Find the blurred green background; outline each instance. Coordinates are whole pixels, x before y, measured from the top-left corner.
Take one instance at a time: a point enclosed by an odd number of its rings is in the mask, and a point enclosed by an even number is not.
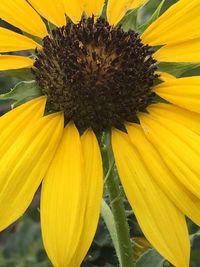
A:
[[[52,266],[47,257],[43,248],[39,221],[39,205],[40,191],[39,189],[31,205],[31,206],[23,217],[14,224],[0,234],[0,267],[48,267]],[[144,237],[140,229],[134,216],[125,198],[124,201],[127,211],[127,216],[130,226],[131,236],[133,239],[134,249],[133,256],[136,262],[136,267],[153,267],[170,266],[170,264],[164,261],[162,257],[153,250]],[[105,224],[101,218],[95,238],[86,258],[81,267],[114,267],[118,266],[117,258],[109,235]],[[12,72],[0,72],[0,94],[7,92],[19,82],[25,80],[29,80],[32,78],[28,71],[16,71]],[[190,221],[188,221],[188,225],[191,236],[192,251],[191,256],[191,262],[190,267],[200,267],[200,235],[199,228]],[[178,65],[174,63],[171,67],[167,64],[163,66],[165,69],[169,69],[178,76],[199,75],[200,73],[200,67],[195,65],[188,64]],[[138,12],[137,23],[141,25],[147,21],[152,15],[162,0],[150,0],[150,2]],[[7,110],[9,110],[11,102],[9,101],[0,101],[0,113],[2,114]],[[175,0],[167,0],[163,6],[161,12],[163,12],[171,5],[177,1]],[[13,28],[11,26],[2,21],[0,23],[5,27]],[[154,261],[150,260],[152,257]],[[19,29],[13,29],[17,31]]]

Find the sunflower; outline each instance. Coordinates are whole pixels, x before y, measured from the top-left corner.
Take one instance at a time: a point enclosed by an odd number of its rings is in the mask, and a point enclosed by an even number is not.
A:
[[[96,231],[99,215],[103,190],[102,160],[97,137],[107,130],[112,132],[112,147],[117,167],[124,190],[145,235],[152,245],[169,261],[177,267],[189,267],[190,247],[185,215],[200,226],[200,100],[200,77],[177,78],[159,70],[159,62],[200,62],[200,6],[198,0],[180,0],[172,6],[156,20],[140,35],[132,30],[125,32],[119,25],[127,11],[137,7],[146,1],[139,0],[109,0],[107,4],[106,18],[100,15],[104,5],[104,0],[64,1],[36,0],[0,0],[0,17],[27,34],[17,33],[2,27],[0,29],[0,71],[29,68],[42,91],[43,96],[31,100],[8,112],[0,118],[0,149],[1,153],[0,166],[0,230],[4,229],[20,217],[28,207],[37,189],[42,181],[41,204],[41,223],[44,246],[51,261],[55,267],[79,266],[87,252]],[[13,54],[21,50],[36,51],[32,57]]]

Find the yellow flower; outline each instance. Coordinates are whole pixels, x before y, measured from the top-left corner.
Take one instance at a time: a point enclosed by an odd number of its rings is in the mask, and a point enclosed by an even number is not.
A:
[[[32,36],[38,36],[37,40],[44,39],[40,44],[30,38],[4,28],[0,28],[0,52],[6,52],[36,49],[36,58],[4,54],[0,56],[0,70],[31,68],[45,96],[34,99],[9,112],[0,118],[0,215],[0,229],[2,230],[21,216],[27,208],[42,180],[41,209],[41,218],[43,241],[48,255],[55,267],[76,267],[80,265],[91,243],[97,226],[102,196],[103,187],[101,155],[95,133],[108,128],[112,129],[112,146],[122,184],[139,223],[148,240],[164,257],[177,267],[189,267],[190,248],[185,215],[200,226],[200,77],[176,78],[166,73],[159,72],[159,62],[200,62],[200,9],[199,0],[180,0],[149,26],[140,37],[132,31],[125,33],[120,29],[111,25],[117,25],[127,11],[145,2],[140,0],[108,0],[107,17],[109,24],[103,19],[95,20],[103,8],[104,0],[65,0],[61,1],[42,0],[0,0],[0,17],[6,21]],[[57,27],[49,34],[42,17]],[[43,116],[47,99],[47,111],[55,111],[52,115]],[[152,49],[144,44],[157,47],[152,57]],[[92,18],[81,19],[83,12]],[[158,78],[163,81],[155,84]],[[65,13],[69,18],[67,24]],[[122,131],[123,125],[127,128]]]

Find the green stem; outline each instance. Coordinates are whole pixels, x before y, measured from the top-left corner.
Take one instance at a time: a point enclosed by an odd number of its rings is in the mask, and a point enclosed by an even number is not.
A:
[[[133,250],[130,237],[129,228],[126,217],[125,210],[119,186],[119,181],[117,172],[114,163],[114,159],[112,150],[111,145],[110,137],[110,133],[105,133],[104,144],[104,150],[103,152],[106,159],[104,166],[105,174],[107,177],[105,182],[110,201],[111,208],[114,219],[116,231],[118,245],[117,246],[119,261],[121,267],[134,267],[133,258]],[[106,175],[108,173],[109,171],[109,175]]]

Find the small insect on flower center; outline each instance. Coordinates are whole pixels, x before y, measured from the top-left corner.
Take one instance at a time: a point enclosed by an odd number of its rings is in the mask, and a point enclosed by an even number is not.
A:
[[[78,25],[68,21],[67,25],[61,28],[57,28],[48,36],[44,38],[43,50],[37,53],[37,57],[32,70],[44,94],[47,94],[47,107],[48,111],[63,111],[66,123],[73,120],[79,129],[83,130],[90,127],[96,131],[100,131],[114,127],[121,127],[127,121],[133,122],[137,119],[136,115],[138,111],[144,111],[148,105],[152,102],[154,95],[152,91],[152,87],[157,77],[155,73],[156,68],[155,61],[152,57],[152,52],[149,46],[143,45],[137,33],[133,31],[124,32],[120,27],[116,28],[112,27],[104,19],[100,18],[95,22],[93,17],[88,19],[82,19]]]

